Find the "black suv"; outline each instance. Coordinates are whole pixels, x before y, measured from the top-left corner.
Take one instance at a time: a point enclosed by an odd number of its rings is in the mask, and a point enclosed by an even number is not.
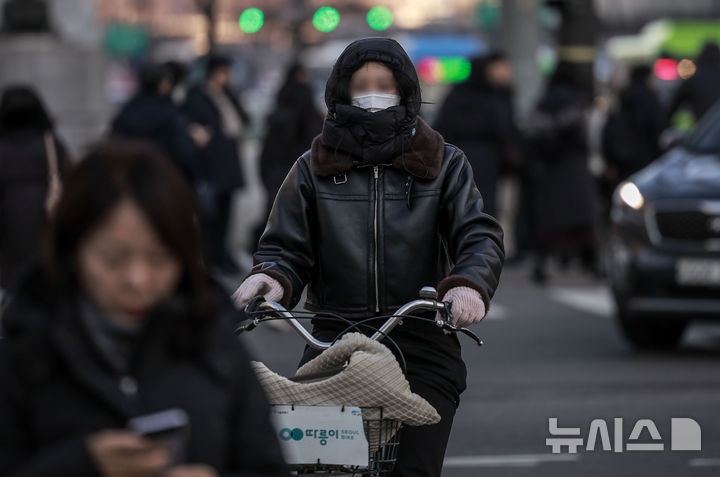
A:
[[[640,347],[670,348],[676,345],[689,321],[696,318],[720,319],[720,105],[716,105],[702,120],[682,144],[670,150],[649,166],[633,175],[615,190],[611,214],[611,232],[607,249],[608,272],[622,331],[631,342]]]

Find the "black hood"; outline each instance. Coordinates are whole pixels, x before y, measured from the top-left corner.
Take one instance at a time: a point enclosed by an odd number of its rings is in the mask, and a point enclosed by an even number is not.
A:
[[[354,41],[345,49],[336,62],[326,84],[325,101],[329,112],[334,113],[337,104],[349,104],[349,82],[352,74],[366,62],[371,61],[381,62],[393,70],[396,79],[403,78],[410,81],[402,81],[401,90],[402,104],[406,106],[408,114],[413,120],[419,112],[421,104],[421,92],[418,77],[414,66],[408,55],[397,41],[387,38],[368,38]],[[402,86],[407,86],[406,91]]]
[[[413,138],[416,132],[421,96],[418,78],[413,64],[403,48],[394,40],[386,38],[369,38],[356,41],[350,44],[339,57],[327,82],[325,96],[328,111],[321,136],[322,144],[335,152],[340,151],[353,155],[356,165],[369,165],[390,164],[397,157],[412,149]],[[375,113],[367,112],[350,104],[349,84],[353,73],[368,61],[380,62],[388,66],[393,72],[401,99],[401,104]]]
[[[476,57],[471,60],[471,70],[470,75],[467,80],[459,84],[458,87],[461,88],[471,89],[477,91],[491,91],[495,89],[493,87],[487,79],[487,69],[491,60],[486,57]]]

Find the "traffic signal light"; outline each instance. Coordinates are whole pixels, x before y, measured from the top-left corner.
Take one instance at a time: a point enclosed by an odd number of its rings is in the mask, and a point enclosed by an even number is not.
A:
[[[255,8],[248,8],[242,12],[239,18],[239,26],[242,31],[246,33],[255,33],[261,29],[264,23],[264,15],[261,9]]]
[[[389,28],[392,24],[394,19],[391,11],[387,7],[381,6],[377,6],[370,9],[367,15],[367,21],[369,26],[373,29],[379,31],[383,31]]]
[[[340,14],[335,8],[326,6],[318,9],[314,15],[313,22],[314,27],[319,31],[327,33],[332,31],[337,28],[340,22]]]

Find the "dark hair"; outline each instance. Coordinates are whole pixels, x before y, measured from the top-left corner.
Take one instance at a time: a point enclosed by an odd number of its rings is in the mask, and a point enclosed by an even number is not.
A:
[[[487,65],[498,62],[505,62],[509,61],[506,53],[500,50],[492,50],[483,56]]]
[[[508,61],[507,55],[503,52],[499,50],[492,50],[489,52],[479,56],[472,57],[470,60],[471,71],[469,77],[461,86],[479,89],[483,89],[491,87],[487,75],[489,67],[495,63]]]
[[[566,61],[559,61],[548,83],[548,88],[557,86],[561,86],[577,88],[582,88],[581,78],[580,80],[581,71],[577,65]]]
[[[649,78],[652,73],[652,69],[647,65],[636,65],[631,69],[630,74],[630,81],[633,83],[644,83]]]
[[[301,72],[305,71],[304,65],[298,61],[292,61],[286,69],[284,81],[283,83],[287,83],[299,80],[299,76]]]
[[[42,132],[53,129],[53,123],[41,99],[34,89],[29,86],[20,85],[6,87],[3,91],[0,97],[0,135],[4,134],[11,131],[24,130],[30,130]]]
[[[170,78],[174,87],[184,82],[187,78],[189,73],[188,68],[185,64],[175,60],[171,60],[162,64],[168,70]]]
[[[220,55],[211,56],[207,59],[206,74],[208,78],[215,74],[219,70],[231,67],[232,61],[229,57]]]
[[[65,180],[63,193],[50,221],[45,242],[45,265],[48,276],[60,286],[79,287],[76,272],[76,259],[79,247],[85,237],[92,233],[123,199],[131,199],[143,213],[167,248],[181,264],[183,272],[178,291],[183,298],[191,302],[184,332],[193,341],[195,333],[204,328],[212,312],[209,283],[204,267],[202,241],[192,192],[178,170],[150,143],[114,139],[98,144],[71,170]]]
[[[156,93],[163,81],[173,81],[173,77],[170,68],[166,65],[148,63],[141,66],[138,76],[141,90],[145,92]]]
[[[278,108],[289,107],[299,102],[305,105],[308,98],[303,96],[312,94],[307,84],[300,80],[300,75],[304,70],[303,65],[298,62],[292,62],[286,71],[285,78],[278,91],[276,97],[276,105]]]
[[[720,62],[720,48],[717,43],[712,41],[708,41],[704,43],[699,56],[697,60],[698,65],[718,65]]]

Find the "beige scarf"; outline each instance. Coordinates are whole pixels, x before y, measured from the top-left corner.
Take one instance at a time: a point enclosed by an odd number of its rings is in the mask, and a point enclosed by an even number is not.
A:
[[[226,137],[233,139],[240,139],[244,128],[242,120],[235,106],[224,90],[210,86],[206,89],[211,99],[220,112],[223,132]]]

